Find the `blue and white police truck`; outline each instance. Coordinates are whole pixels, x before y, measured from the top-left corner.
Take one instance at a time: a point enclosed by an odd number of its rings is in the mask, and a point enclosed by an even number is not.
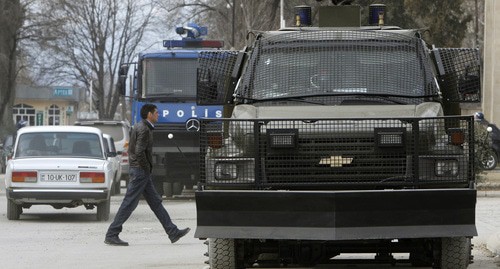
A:
[[[222,107],[218,105],[214,106],[197,106],[196,101],[196,93],[198,58],[201,51],[217,50],[223,47],[223,41],[207,40],[201,38],[207,34],[207,28],[199,26],[191,22],[185,26],[176,28],[176,33],[183,37],[179,40],[163,40],[164,49],[139,53],[137,63],[122,65],[120,72],[120,88],[123,94],[126,90],[126,74],[133,68],[133,81],[128,81],[128,85],[132,85],[132,124],[141,121],[140,110],[145,103],[153,103],[158,107],[159,119],[155,126],[154,134],[153,159],[154,166],[153,171],[155,185],[158,192],[167,197],[180,194],[183,189],[192,189],[199,179],[199,118],[222,118]]]

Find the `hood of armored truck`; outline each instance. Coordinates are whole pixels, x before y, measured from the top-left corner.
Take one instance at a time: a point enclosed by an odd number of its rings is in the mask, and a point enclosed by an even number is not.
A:
[[[434,102],[428,102],[416,105],[368,105],[358,106],[354,105],[324,106],[315,105],[297,106],[295,105],[291,106],[257,106],[245,104],[235,106],[233,113],[232,118],[243,119],[254,119],[258,118],[279,119],[310,118],[386,118],[409,117],[436,117],[443,116],[443,112],[441,104]]]

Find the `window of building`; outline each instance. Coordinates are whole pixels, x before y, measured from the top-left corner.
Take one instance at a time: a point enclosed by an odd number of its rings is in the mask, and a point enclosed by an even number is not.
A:
[[[20,121],[20,120],[24,120],[28,122],[30,127],[31,126],[35,126],[35,111],[34,107],[26,104],[17,104],[13,106],[13,115],[14,123],[16,123]]]
[[[60,125],[60,114],[61,112],[60,108],[56,105],[51,105],[48,112],[49,115],[48,120],[49,120],[48,124],[51,125]]]

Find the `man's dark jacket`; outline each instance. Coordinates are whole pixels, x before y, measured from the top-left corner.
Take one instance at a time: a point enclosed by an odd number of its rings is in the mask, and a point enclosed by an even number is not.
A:
[[[149,173],[153,172],[152,171],[152,158],[153,136],[153,131],[154,127],[147,120],[143,119],[141,121],[135,124],[133,129],[131,133],[130,141],[128,149],[129,159],[129,166],[142,169]]]

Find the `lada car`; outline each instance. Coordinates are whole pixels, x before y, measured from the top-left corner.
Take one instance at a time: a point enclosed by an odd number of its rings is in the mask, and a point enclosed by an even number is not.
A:
[[[97,220],[108,220],[110,209],[110,197],[113,181],[113,174],[112,163],[107,159],[114,154],[108,154],[104,146],[103,133],[98,128],[78,126],[37,126],[35,127],[25,127],[19,131],[14,146],[12,157],[6,168],[5,179],[7,203],[7,217],[10,221],[19,219],[23,211],[34,205],[50,205],[57,209],[66,207],[71,208],[84,205],[87,209],[93,209],[97,207]]]
[[[108,160],[112,163],[113,171],[113,183],[111,195],[117,194],[120,194],[121,190],[121,184],[120,184],[122,172],[121,160],[121,156],[117,154],[113,137],[112,137],[108,134],[103,134],[105,144],[105,148],[108,155]]]

